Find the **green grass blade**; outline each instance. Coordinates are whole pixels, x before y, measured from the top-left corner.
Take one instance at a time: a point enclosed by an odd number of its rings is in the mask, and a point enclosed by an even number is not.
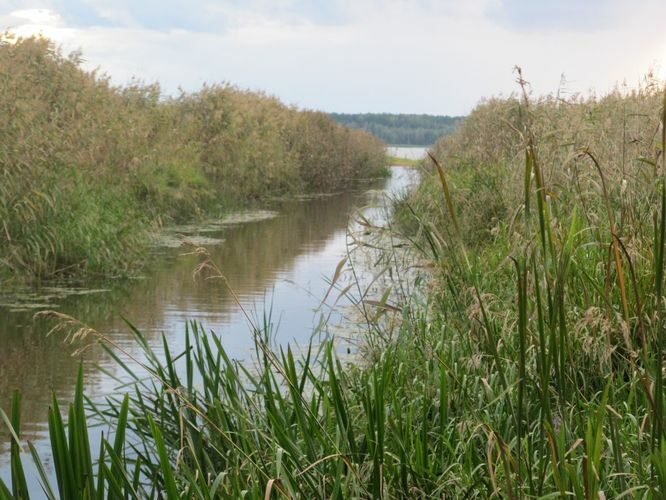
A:
[[[168,500],[179,500],[179,495],[178,490],[166,447],[160,429],[155,423],[152,417],[149,414],[148,419],[160,464],[160,471],[163,477],[165,492]]]

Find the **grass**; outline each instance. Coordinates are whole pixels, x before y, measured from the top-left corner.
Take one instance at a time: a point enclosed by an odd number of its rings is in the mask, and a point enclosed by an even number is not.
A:
[[[81,69],[81,54],[63,55],[53,43],[42,37],[17,39],[7,34],[0,35],[0,77],[4,83],[0,102],[0,130],[4,146],[0,152],[0,278],[43,279],[65,274],[101,274],[113,276],[131,272],[140,262],[147,243],[146,234],[157,226],[219,215],[227,210],[262,203],[271,198],[305,193],[338,191],[362,179],[379,176],[385,171],[384,143],[369,134],[341,126],[323,113],[288,107],[273,97],[227,85],[209,85],[196,92],[169,97],[162,94],[159,86],[135,82],[123,87],[113,86],[105,75]]]
[[[125,354],[101,334],[94,333],[132,379],[126,396],[117,396],[92,407],[87,418],[104,421],[118,438],[118,449],[107,443],[99,467],[90,469],[78,387],[66,431],[79,433],[66,444],[64,425],[51,412],[53,452],[64,458],[57,478],[69,492],[100,491],[117,482],[117,497],[287,498],[634,498],[657,499],[666,496],[666,428],[664,424],[664,258],[666,247],[666,93],[654,86],[597,100],[562,102],[531,100],[521,74],[522,98],[490,101],[476,109],[453,136],[434,148],[421,188],[396,206],[395,221],[417,257],[415,264],[430,271],[419,275],[417,291],[356,304],[366,312],[365,358],[348,363],[338,357],[332,340],[297,355],[288,347],[271,349],[271,318],[259,325],[251,323],[259,366],[253,368],[229,359],[219,338],[193,322],[185,333],[186,347],[182,353],[171,352],[165,338],[159,357],[139,331],[133,330],[145,358],[146,377],[138,377],[123,361]],[[13,429],[13,482],[0,490],[15,495],[23,487],[18,409],[2,419]],[[387,251],[380,259],[394,275],[403,273],[396,253],[406,242],[383,228]],[[477,210],[499,207],[481,228]],[[205,256],[199,271],[219,272]],[[639,113],[642,122],[628,123]],[[374,231],[367,222],[361,232]]]
[[[485,364],[484,391],[498,398],[490,407],[504,403],[503,411],[473,419],[487,428],[493,439],[486,472],[492,479],[494,493],[510,497],[575,496],[579,498],[622,497],[660,498],[664,495],[661,459],[664,443],[662,290],[665,216],[664,169],[664,95],[653,85],[624,96],[617,93],[599,100],[564,103],[531,101],[521,74],[522,100],[491,101],[474,111],[458,135],[443,139],[434,149],[435,173],[411,200],[404,201],[399,215],[418,230],[415,243],[434,257],[441,285],[437,289],[442,312],[458,333],[472,338],[474,343],[459,357]],[[609,158],[609,151],[623,150],[613,140],[627,136],[623,115],[652,108],[641,117],[652,124],[633,129],[650,133],[636,135],[626,147],[639,147],[646,152],[631,162],[629,156]],[[502,120],[516,139],[479,134]],[[507,207],[486,218],[486,228],[478,225],[478,213],[488,206]],[[474,194],[459,207],[455,189],[460,187]],[[616,116],[615,120],[594,121],[595,128],[590,128],[590,115]],[[556,128],[566,122],[566,131]],[[575,121],[585,113],[584,122]]]

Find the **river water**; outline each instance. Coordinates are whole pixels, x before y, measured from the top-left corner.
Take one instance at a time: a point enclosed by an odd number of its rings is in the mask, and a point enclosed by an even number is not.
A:
[[[410,159],[413,160],[418,160],[424,157],[426,153],[427,147],[420,147],[398,146],[388,146],[387,149],[387,153],[391,156]]]
[[[87,396],[97,399],[118,389],[104,371],[119,373],[117,365],[102,349],[94,345],[80,357],[72,357],[75,347],[64,344],[62,334],[46,335],[55,323],[33,316],[39,309],[53,309],[77,318],[106,335],[125,350],[138,355],[140,351],[122,317],[127,318],[147,337],[157,352],[161,351],[160,337],[163,331],[173,353],[183,351],[186,322],[196,320],[217,333],[232,359],[249,359],[254,345],[247,320],[229,290],[233,289],[244,309],[260,319],[268,311],[275,326],[275,345],[303,344],[329,334],[345,321],[344,315],[321,307],[321,302],[329,287],[329,279],[348,251],[350,215],[359,210],[377,223],[384,219],[390,199],[414,185],[418,179],[417,171],[404,167],[391,167],[391,177],[362,190],[318,198],[277,202],[270,209],[249,217],[243,216],[218,224],[178,228],[187,237],[203,243],[227,279],[229,287],[221,280],[192,279],[199,259],[196,255],[183,255],[188,249],[175,246],[173,235],[153,251],[145,275],[131,280],[50,284],[37,289],[5,289],[0,292],[0,406],[7,412],[13,389],[22,391],[22,437],[33,441],[41,455],[48,456],[47,410],[52,390],[63,403],[71,401],[79,363],[83,360]],[[9,480],[8,449],[10,440],[0,424],[0,477]]]

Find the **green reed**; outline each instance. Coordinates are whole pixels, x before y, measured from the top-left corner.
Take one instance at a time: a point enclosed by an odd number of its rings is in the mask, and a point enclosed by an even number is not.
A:
[[[123,87],[113,86],[106,75],[82,70],[80,54],[65,55],[44,37],[15,39],[9,34],[0,34],[0,77],[4,85],[0,101],[0,133],[4,139],[0,157],[0,278],[48,278],[70,274],[128,275],[141,263],[150,231],[165,224],[218,216],[225,211],[265,202],[270,198],[310,192],[339,191],[362,179],[385,175],[386,158],[383,143],[370,134],[339,125],[324,113],[294,109],[265,94],[243,90],[229,85],[209,85],[197,92],[171,97],[162,94],[158,84],[144,85],[135,81]]]
[[[231,360],[218,336],[194,322],[186,328],[184,352],[172,352],[164,336],[158,349],[130,325],[145,362],[129,355],[100,333],[95,335],[122,370],[117,382],[129,395],[113,396],[84,412],[80,383],[66,427],[53,410],[49,420],[53,452],[59,456],[55,472],[59,496],[87,493],[115,498],[407,498],[663,498],[666,490],[666,439],[664,435],[663,368],[664,364],[663,283],[666,219],[664,107],[654,107],[656,91],[560,105],[528,99],[483,103],[453,136],[444,140],[453,150],[436,149],[419,191],[399,202],[395,215],[422,269],[414,295],[366,302],[365,356],[350,361],[337,356],[335,341],[309,346],[302,352],[273,347],[270,315],[258,326],[248,318],[255,345],[255,364]],[[2,420],[12,430],[12,485],[0,485],[0,495],[18,497],[24,492],[18,395],[11,415]],[[104,423],[116,437],[113,444],[103,442],[99,458],[92,463],[86,421]],[[649,127],[636,122],[627,132],[626,108],[648,109]],[[472,210],[508,205],[484,228]],[[635,133],[641,145],[614,143]],[[627,151],[621,166],[608,151]],[[389,311],[396,320],[396,331],[387,332]],[[384,251],[398,252],[394,233]],[[41,480],[44,490],[56,491],[44,473]],[[217,269],[206,259],[197,271]],[[630,158],[640,146],[641,160]]]

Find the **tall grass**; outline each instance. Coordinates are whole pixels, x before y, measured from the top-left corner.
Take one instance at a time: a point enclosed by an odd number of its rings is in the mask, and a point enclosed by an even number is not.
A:
[[[344,128],[322,113],[298,110],[264,94],[241,90],[229,85],[209,85],[197,92],[171,97],[162,94],[158,85],[134,82],[118,88],[104,74],[82,70],[80,54],[63,55],[54,44],[43,38],[14,39],[8,34],[0,35],[0,132],[4,146],[0,150],[0,275],[44,277],[67,273],[120,274],[136,263],[146,241],[145,234],[152,226],[217,214],[226,209],[304,191],[337,191],[363,178],[382,175],[385,162],[383,143],[365,132]]]
[[[471,417],[490,432],[487,473],[492,475],[494,493],[509,496],[540,496],[555,492],[585,498],[632,496],[655,498],[663,497],[663,326],[662,322],[665,213],[664,182],[664,94],[652,82],[638,91],[624,94],[619,91],[598,100],[534,101],[529,96],[527,83],[518,69],[521,97],[486,102],[473,112],[456,135],[442,139],[433,151],[434,172],[414,197],[404,202],[399,216],[417,221],[417,244],[427,249],[439,268],[438,315],[448,316],[458,333],[472,338],[461,360],[476,360],[486,390],[498,395],[493,408],[505,401],[504,410],[496,416],[479,415]],[[502,206],[479,228],[475,207]],[[438,195],[439,184],[453,184],[454,197]],[[503,179],[499,189],[484,189],[486,177]],[[445,183],[442,164],[448,165],[451,182]],[[628,130],[628,116],[641,118]],[[613,154],[632,149],[638,157]],[[470,266],[467,270],[457,264],[463,257]]]
[[[289,348],[270,349],[270,317],[261,325],[252,324],[258,365],[253,368],[229,359],[219,338],[193,322],[185,333],[187,346],[182,353],[171,352],[165,339],[159,356],[139,332],[133,331],[144,351],[146,378],[135,375],[112,344],[107,347],[131,380],[129,397],[110,398],[107,405],[95,405],[90,418],[101,419],[128,436],[122,452],[102,457],[116,466],[114,475],[92,471],[98,485],[117,477],[148,497],[430,498],[663,498],[666,493],[666,441],[664,422],[664,253],[666,246],[665,96],[652,87],[630,95],[615,94],[597,101],[541,102],[531,98],[521,74],[522,97],[483,104],[448,142],[450,149],[435,148],[422,188],[397,207],[396,220],[401,221],[430,278],[421,294],[386,308],[386,299],[366,301],[368,346],[366,362],[340,360],[331,341],[297,355]],[[22,489],[18,410],[3,420],[14,429],[13,480],[2,492]],[[507,208],[480,229],[469,208],[484,200]],[[400,315],[398,331],[388,335],[372,307]],[[578,123],[590,142],[559,143],[557,124],[572,123],[561,137],[565,142]],[[643,110],[649,125],[623,132],[633,107]],[[480,189],[477,199],[464,196],[483,181],[486,166],[501,189]],[[72,464],[71,485],[89,476],[90,468]],[[488,150],[467,149],[471,142],[488,145]],[[391,237],[388,252],[404,245]],[[630,151],[640,148],[641,158],[633,162]],[[80,427],[75,404],[70,420]],[[199,270],[216,269],[206,260]],[[609,155],[603,145],[624,155]],[[71,461],[87,465],[86,456]],[[617,118],[590,122],[596,116]]]

